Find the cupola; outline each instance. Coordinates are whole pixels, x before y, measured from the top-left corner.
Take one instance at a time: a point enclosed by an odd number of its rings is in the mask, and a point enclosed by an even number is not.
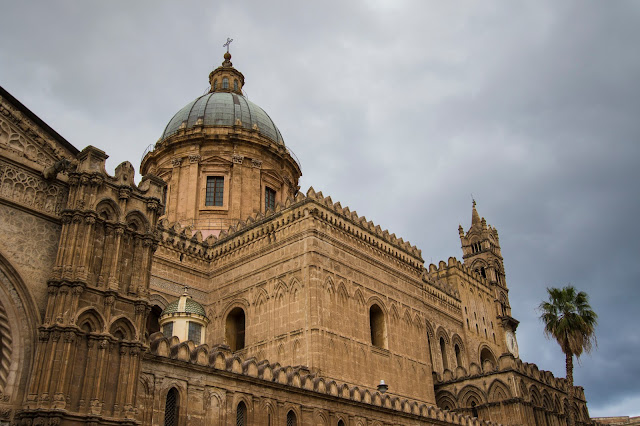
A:
[[[202,305],[194,300],[186,291],[176,300],[168,304],[159,317],[159,323],[162,333],[167,337],[177,336],[182,341],[191,340],[197,345],[203,344],[206,328],[210,321],[206,314]]]

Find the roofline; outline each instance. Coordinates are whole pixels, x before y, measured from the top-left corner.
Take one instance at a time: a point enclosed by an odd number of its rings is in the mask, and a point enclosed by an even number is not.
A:
[[[0,87],[0,96],[6,99],[40,127],[44,130],[57,141],[75,155],[76,155],[81,151],[73,145],[58,133],[45,122],[12,95],[1,86]]]

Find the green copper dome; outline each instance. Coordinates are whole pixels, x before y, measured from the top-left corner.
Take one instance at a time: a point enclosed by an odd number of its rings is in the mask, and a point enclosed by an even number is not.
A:
[[[178,299],[168,304],[166,308],[162,312],[160,316],[161,318],[167,315],[183,314],[192,315],[198,315],[206,317],[206,314],[203,306],[194,300],[190,296],[184,295]]]
[[[240,124],[247,129],[257,129],[260,134],[278,144],[285,145],[280,132],[269,116],[264,110],[241,95],[233,92],[212,92],[199,97],[188,104],[175,114],[166,127],[160,139],[162,141],[177,133],[180,128],[190,129],[200,124],[205,127],[218,126],[232,126]]]

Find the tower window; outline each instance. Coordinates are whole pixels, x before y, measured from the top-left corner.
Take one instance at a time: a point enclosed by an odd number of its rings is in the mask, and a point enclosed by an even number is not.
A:
[[[462,366],[462,362],[460,346],[459,348],[458,344],[455,344],[454,348],[455,352],[457,366],[460,367]]]
[[[229,87],[229,81],[226,77],[222,79],[222,88],[224,89],[228,89]]]
[[[179,394],[176,388],[171,388],[167,394],[165,406],[165,419],[164,426],[178,426],[178,421],[179,411],[178,398]]]
[[[162,332],[165,337],[169,338],[173,336],[173,322],[169,322],[163,326]]]
[[[287,414],[287,426],[297,426],[297,418],[294,412],[293,411],[289,411]]]
[[[224,186],[224,178],[220,176],[207,176],[207,180],[205,202],[205,206],[223,206]]]
[[[213,89],[216,90],[217,88],[218,83],[217,80],[214,80],[213,85]]]
[[[265,191],[265,211],[271,209],[271,210],[275,209],[275,203],[276,191],[266,186]]]
[[[238,80],[234,79],[234,91],[238,91]]]
[[[239,426],[245,426],[246,424],[246,406],[243,401],[239,402],[239,403],[237,407],[236,416],[236,425]]]
[[[233,352],[245,348],[245,313],[241,308],[237,307],[228,314],[226,321],[226,332],[225,334],[227,342]]]
[[[440,340],[440,348],[441,352],[442,362],[443,371],[447,369],[448,369],[448,364],[446,350],[445,341],[443,337],[441,337]]]
[[[189,321],[188,332],[188,340],[193,340],[194,344],[199,345],[201,342],[201,336],[202,326],[199,324],[195,322]]]
[[[386,348],[386,329],[384,314],[381,308],[377,304],[373,304],[370,309],[370,323],[371,341],[372,345],[381,348]]]

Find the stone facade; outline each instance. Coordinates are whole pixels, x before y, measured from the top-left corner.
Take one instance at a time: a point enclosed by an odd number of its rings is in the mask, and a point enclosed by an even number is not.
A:
[[[244,76],[231,65],[229,54],[222,65],[210,74],[211,96],[189,106],[185,119],[144,154],[141,184],[135,184],[133,167],[125,161],[110,176],[104,169],[106,154],[93,146],[78,151],[4,90],[0,92],[0,273],[0,422],[30,425],[67,424],[220,425],[224,424],[391,425],[504,423],[533,425],[563,425],[569,408],[576,410],[578,424],[590,423],[583,391],[577,387],[570,403],[566,381],[519,360],[515,335],[518,322],[511,315],[507,283],[497,230],[480,218],[474,203],[470,230],[459,229],[463,256],[425,267],[421,250],[313,189],[299,192],[300,167],[275,126],[266,130],[263,110],[242,110]],[[196,322],[185,312],[162,316],[163,309],[186,292],[200,308]],[[179,316],[183,339],[192,322],[204,325],[201,345],[178,338],[163,325]]]

